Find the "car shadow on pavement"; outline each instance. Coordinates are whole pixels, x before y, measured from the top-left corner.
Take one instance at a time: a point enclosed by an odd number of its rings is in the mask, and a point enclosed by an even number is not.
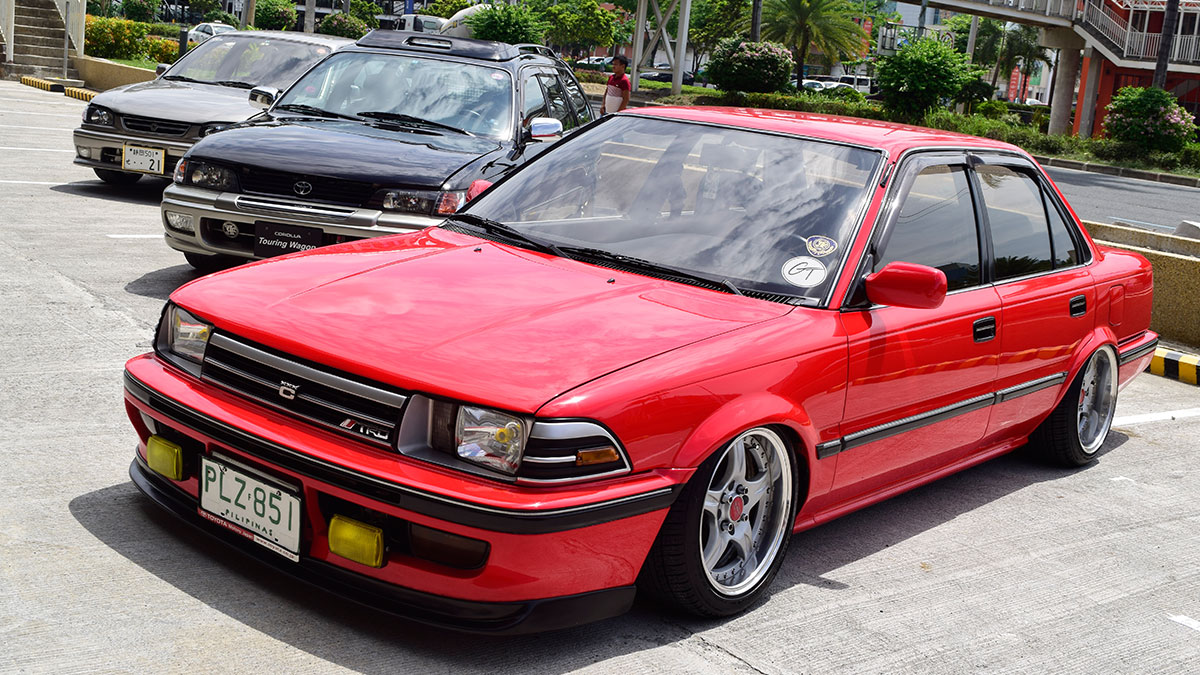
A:
[[[127,283],[124,288],[126,292],[140,296],[164,300],[176,289],[186,283],[203,276],[203,273],[186,264],[174,266],[151,271]]]
[[[123,203],[157,205],[161,203],[163,190],[169,183],[161,179],[145,178],[131,185],[125,186],[118,186],[110,185],[98,179],[90,181],[80,181],[51,186],[50,190],[60,193]]]
[[[745,630],[753,615],[720,619],[686,617],[639,597],[630,613],[594,624],[541,635],[508,637],[468,636],[403,620],[343,599],[286,576],[186,526],[142,496],[130,481],[78,496],[69,503],[70,513],[86,530],[118,554],[200,602],[257,631],[331,663],[365,673],[411,670],[486,672],[558,673],[688,640],[698,640],[709,650],[711,639],[696,635],[729,624],[730,630]],[[1059,479],[1090,467],[1068,470],[1043,465],[1017,452],[983,464],[796,536],[768,596],[793,591],[798,587],[814,587],[820,593],[850,588],[828,577],[831,572],[1035,483]],[[1107,453],[1128,439],[1114,431],[1100,453]],[[181,607],[164,608],[177,617]]]

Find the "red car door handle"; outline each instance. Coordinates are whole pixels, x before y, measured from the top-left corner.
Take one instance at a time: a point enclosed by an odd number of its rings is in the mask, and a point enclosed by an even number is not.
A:
[[[973,336],[975,342],[980,343],[990,341],[996,337],[996,320],[994,316],[989,316],[976,320],[973,324]]]

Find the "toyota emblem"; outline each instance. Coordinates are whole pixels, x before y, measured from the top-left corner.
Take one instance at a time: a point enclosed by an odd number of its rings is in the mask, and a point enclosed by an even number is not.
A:
[[[300,196],[305,196],[311,193],[313,187],[310,182],[302,181],[298,181],[293,186],[293,191]]]

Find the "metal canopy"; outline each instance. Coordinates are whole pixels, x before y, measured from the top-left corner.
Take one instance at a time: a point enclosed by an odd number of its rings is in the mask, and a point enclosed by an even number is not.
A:
[[[634,50],[630,73],[632,90],[639,90],[639,72],[654,71],[672,73],[672,94],[680,94],[682,85],[683,67],[686,56],[691,4],[691,0],[671,0],[665,12],[661,11],[659,0],[638,0],[633,44]],[[661,44],[667,54],[668,69],[653,68],[653,56]],[[677,8],[679,12],[677,35],[672,37],[665,26]],[[647,19],[649,9],[654,12],[657,27],[652,35],[648,31]],[[651,62],[648,68],[646,61]]]

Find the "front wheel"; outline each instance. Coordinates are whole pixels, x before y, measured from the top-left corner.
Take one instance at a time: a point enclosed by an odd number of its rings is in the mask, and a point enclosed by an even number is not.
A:
[[[1041,450],[1046,458],[1054,463],[1070,467],[1083,466],[1093,461],[1107,437],[1114,417],[1118,392],[1118,361],[1112,346],[1105,346],[1095,351],[1088,360],[1060,403],[1031,437],[1031,442]]]
[[[193,268],[202,273],[206,274],[226,269],[234,266],[238,264],[238,260],[230,256],[220,255],[211,255],[189,252],[185,252],[184,255],[187,261]]]
[[[791,534],[796,508],[796,469],[789,446],[778,433],[764,426],[743,432],[702,465],[671,508],[638,580],[643,589],[655,596],[686,611],[702,616],[726,616],[742,611],[760,597],[780,568]]]
[[[108,184],[121,186],[130,185],[137,182],[142,177],[141,174],[112,170],[94,168],[94,173],[103,181]]]

